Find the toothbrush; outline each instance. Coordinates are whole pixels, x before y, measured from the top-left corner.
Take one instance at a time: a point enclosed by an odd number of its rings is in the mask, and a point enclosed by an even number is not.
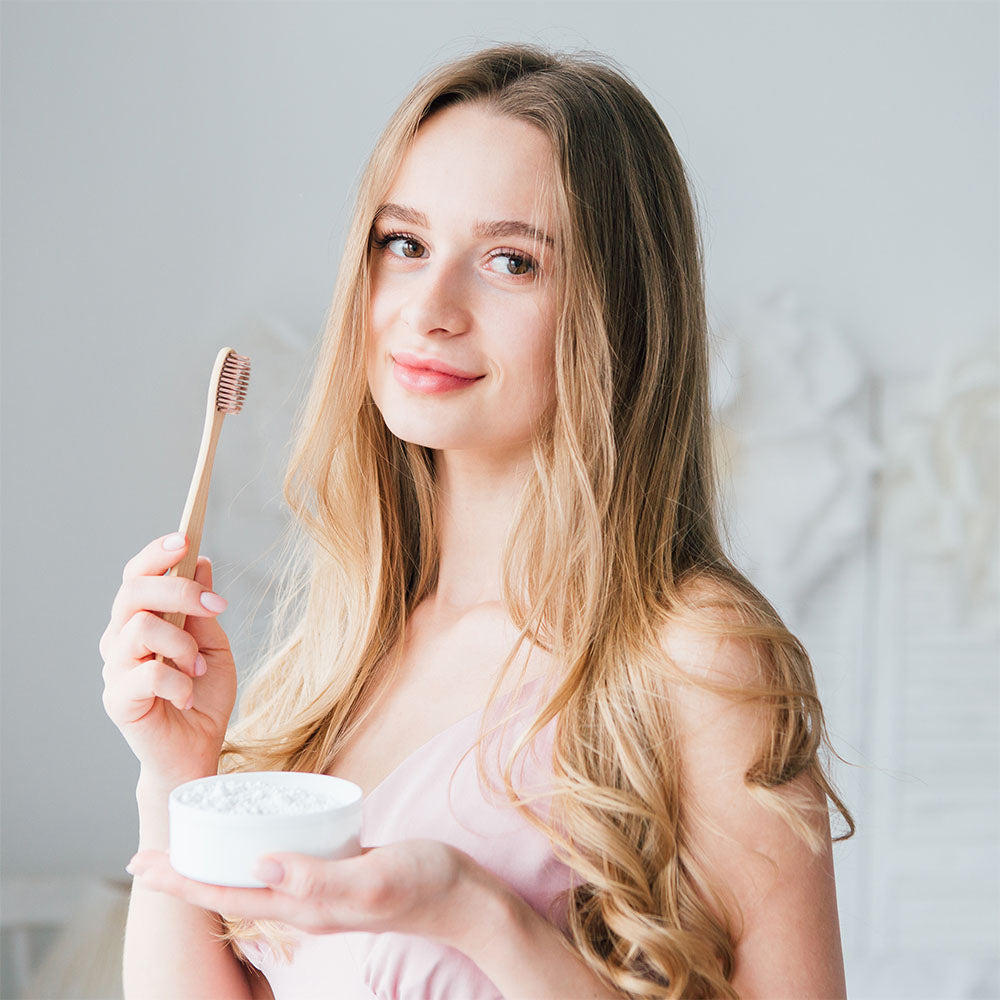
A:
[[[184,557],[166,575],[194,579],[206,510],[210,479],[217,444],[225,415],[239,413],[245,400],[250,374],[250,359],[227,347],[219,351],[213,369],[209,388],[207,409],[200,449],[180,525],[178,531],[188,537],[188,549]],[[183,612],[171,612],[161,615],[167,621],[182,628],[187,618]],[[169,658],[156,653],[155,660],[170,663]]]

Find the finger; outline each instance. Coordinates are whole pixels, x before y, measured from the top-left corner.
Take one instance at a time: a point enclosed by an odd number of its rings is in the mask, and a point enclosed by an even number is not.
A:
[[[126,867],[143,887],[173,895],[199,906],[217,912],[257,919],[286,917],[284,900],[279,900],[271,889],[219,886],[186,878],[171,868],[167,854],[162,852],[144,851],[136,855]]]
[[[374,865],[364,863],[364,855],[330,861],[318,859],[307,855],[292,853],[275,853],[259,858],[254,874],[269,886],[284,895],[302,900],[317,899],[332,895],[342,898],[347,895],[360,892],[368,902],[383,890],[381,875]]]
[[[141,576],[162,575],[179,562],[187,550],[189,541],[178,531],[153,540],[127,562],[123,571],[123,582]],[[178,548],[171,547],[181,540],[181,544]]]
[[[211,560],[206,556],[199,556],[197,562],[194,578],[198,583],[210,590],[213,588],[213,570]]]
[[[123,628],[125,623],[139,610],[149,610],[159,613],[183,612],[186,616],[213,617],[221,612],[229,603],[197,581],[179,577],[140,576],[123,583],[113,603],[110,630],[113,634]]]
[[[182,559],[188,548],[188,541],[183,534],[177,532],[157,538],[129,560],[124,567],[122,577],[123,585],[143,575],[162,576]],[[99,649],[103,658],[107,659],[107,648],[114,640],[129,615],[120,610],[123,604],[120,588],[113,603],[111,618],[99,642]],[[173,548],[178,542],[181,547]]]
[[[229,655],[230,649],[227,635],[218,616],[192,616],[187,618],[183,627],[195,638],[202,652],[211,663],[214,655],[222,651]],[[204,563],[199,559],[194,576],[195,582],[207,588],[207,592],[215,592],[213,581],[213,568],[210,560],[206,559]]]
[[[133,875],[140,875],[160,860],[167,858],[166,852],[151,850],[144,850],[136,853],[125,867],[126,871]]]
[[[133,668],[152,654],[168,658],[191,677],[202,676],[207,668],[196,641],[190,633],[174,625],[152,612],[143,610],[136,613],[124,626],[109,663],[113,667]]]
[[[150,659],[123,673],[105,690],[104,703],[109,716],[121,725],[137,722],[148,713],[154,698],[158,697],[170,702],[180,711],[187,711],[194,703],[194,684],[191,677],[167,663]]]

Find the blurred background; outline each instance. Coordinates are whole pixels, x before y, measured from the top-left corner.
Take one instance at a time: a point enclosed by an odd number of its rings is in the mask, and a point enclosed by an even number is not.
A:
[[[856,837],[834,847],[849,995],[864,998],[999,997],[1000,800],[998,548],[998,218],[998,4],[993,2],[291,3],[5,2],[2,16],[2,996],[109,997],[117,992],[127,862],[136,844],[135,759],[103,712],[99,642],[128,557],[178,524],[197,454],[211,362],[224,344],[252,357],[253,374],[245,412],[225,423],[203,542],[230,607],[221,620],[244,667],[267,627],[267,583],[284,523],[280,486],[291,416],[305,386],[328,307],[358,176],[381,127],[418,76],[440,62],[500,40],[600,51],[616,59],[659,109],[687,165],[703,226],[714,357],[713,390],[732,553],[810,650],[834,748],[833,778],[859,824]]]

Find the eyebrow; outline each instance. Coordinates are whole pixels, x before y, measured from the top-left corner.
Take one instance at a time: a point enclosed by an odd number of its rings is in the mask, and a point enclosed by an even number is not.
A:
[[[477,237],[496,238],[508,236],[519,236],[554,246],[554,239],[543,231],[523,221],[515,220],[481,221],[477,220],[473,225],[473,232]],[[394,203],[386,203],[379,207],[373,220],[373,225],[383,218],[389,218],[423,228],[430,228],[426,215],[412,208]]]

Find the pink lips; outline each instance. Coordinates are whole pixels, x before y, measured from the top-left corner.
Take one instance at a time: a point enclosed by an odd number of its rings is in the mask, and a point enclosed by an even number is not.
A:
[[[393,354],[394,366],[394,375],[399,383],[411,390],[423,393],[436,393],[469,387],[484,376],[465,372],[439,361],[403,352]]]

